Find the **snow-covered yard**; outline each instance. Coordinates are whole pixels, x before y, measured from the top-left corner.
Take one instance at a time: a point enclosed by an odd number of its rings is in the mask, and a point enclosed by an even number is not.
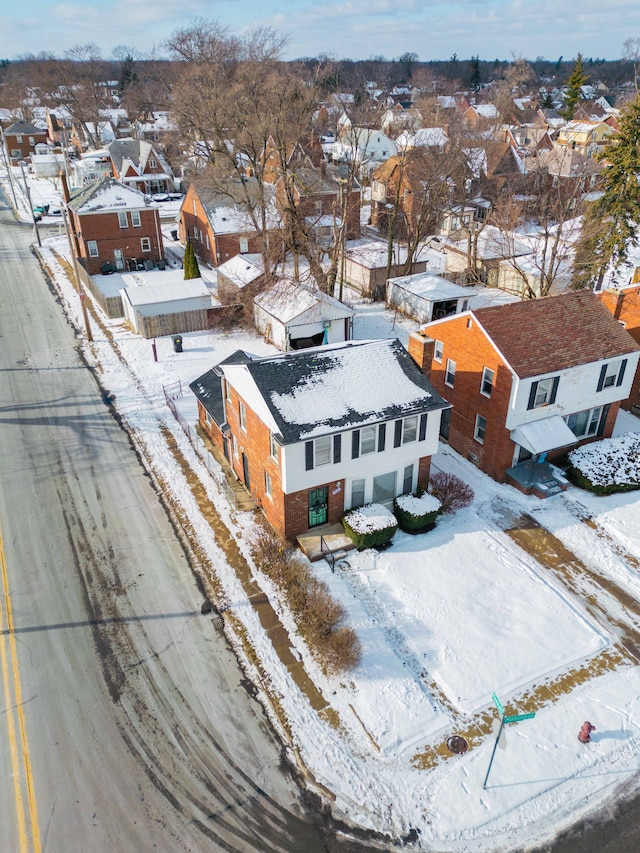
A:
[[[433,467],[456,474],[475,490],[473,505],[450,516],[441,516],[435,529],[417,537],[398,532],[389,550],[352,552],[333,574],[324,561],[313,567],[344,605],[362,643],[363,657],[357,671],[329,680],[319,670],[294,634],[292,640],[306,667],[340,719],[339,729],[314,713],[281,664],[209,528],[201,518],[182,472],[166,445],[162,430],[170,429],[185,458],[205,483],[218,511],[249,556],[247,541],[253,527],[252,514],[232,512],[166,407],[162,388],[179,380],[186,385],[238,348],[264,354],[274,351],[259,338],[246,334],[185,333],[182,353],[174,353],[170,337],[157,339],[157,363],[151,345],[112,321],[107,326],[127,364],[122,364],[101,328],[94,328],[94,344],[84,344],[88,360],[100,366],[103,384],[116,395],[116,407],[188,513],[207,553],[213,556],[233,608],[263,659],[302,756],[317,780],[336,793],[335,809],[349,820],[399,838],[413,828],[418,834],[417,847],[446,851],[508,851],[540,842],[610,799],[640,772],[640,668],[635,660],[616,651],[620,631],[611,627],[640,619],[640,607],[630,614],[621,600],[591,586],[588,591],[612,617],[606,624],[589,602],[515,543],[506,528],[527,513],[588,567],[636,599],[640,599],[640,491],[600,498],[572,487],[565,493],[541,502],[492,481],[443,444]],[[500,720],[491,696],[495,692],[509,714],[519,714],[525,694],[566,674],[568,687],[536,705],[536,717],[506,726],[485,790],[483,786],[495,740],[488,719]],[[415,323],[395,318],[378,305],[359,306],[355,327],[357,338],[398,336],[404,345]],[[43,253],[78,329],[83,329],[78,298],[46,245]],[[441,748],[450,734],[475,731],[466,754],[445,756]],[[570,684],[570,672],[586,667],[607,651],[616,662]],[[588,746],[578,743],[577,732],[585,719],[598,726]],[[187,396],[179,407],[184,417],[196,421],[195,401]],[[620,431],[640,431],[638,420],[625,414]],[[257,572],[266,591],[274,591]]]

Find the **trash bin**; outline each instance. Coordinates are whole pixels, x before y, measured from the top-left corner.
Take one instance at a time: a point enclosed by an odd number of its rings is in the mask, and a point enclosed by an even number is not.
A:
[[[178,239],[178,233],[177,229],[173,229],[175,230],[171,230],[171,237],[173,241],[177,241]]]
[[[182,335],[172,335],[173,346],[174,352],[179,353],[183,352],[182,343]]]

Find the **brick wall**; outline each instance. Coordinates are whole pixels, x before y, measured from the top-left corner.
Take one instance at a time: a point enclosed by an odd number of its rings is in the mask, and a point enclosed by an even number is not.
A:
[[[640,344],[640,285],[622,289],[607,289],[596,294],[601,301],[614,317],[625,325],[626,330],[636,342]],[[640,366],[636,372],[629,398],[622,402],[622,407],[628,410],[640,408]]]
[[[431,379],[436,389],[452,406],[448,441],[455,450],[473,461],[484,471],[495,479],[502,480],[505,470],[512,465],[514,445],[505,426],[512,383],[511,373],[472,317],[462,315],[427,331],[433,339],[442,341],[444,345],[442,362],[431,359]],[[483,396],[480,391],[484,366],[494,371],[494,383],[490,397]],[[444,383],[446,366],[449,358],[456,362],[456,374],[453,388]],[[474,437],[477,415],[484,417],[487,423],[484,442],[480,443]]]
[[[102,264],[106,262],[114,263],[114,249],[122,250],[125,266],[130,259],[146,259],[156,262],[164,257],[164,251],[158,211],[154,209],[140,210],[141,226],[136,228],[131,225],[131,211],[127,211],[128,228],[120,228],[117,212],[107,212],[78,216],[71,210],[71,223],[79,237],[80,256],[84,266],[91,276],[100,273]],[[87,242],[96,240],[99,254],[97,258],[89,257]],[[142,238],[148,238],[150,242],[150,250],[143,251],[141,245]]]

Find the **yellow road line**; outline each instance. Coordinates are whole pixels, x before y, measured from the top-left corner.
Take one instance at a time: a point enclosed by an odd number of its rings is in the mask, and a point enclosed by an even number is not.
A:
[[[7,572],[1,533],[0,534],[0,560],[4,597],[4,611],[0,607],[0,655],[6,706],[7,725],[10,748],[12,772],[16,805],[16,815],[21,853],[28,853],[29,849],[27,828],[22,791],[18,744],[14,717],[14,713],[17,714],[20,737],[20,748],[27,792],[32,848],[33,853],[41,853],[41,845],[31,762],[29,753],[25,719],[23,709],[16,642],[15,638]],[[7,654],[7,636],[13,680],[13,696],[12,698],[8,655]],[[7,628],[6,635],[4,629],[4,612],[6,612]]]

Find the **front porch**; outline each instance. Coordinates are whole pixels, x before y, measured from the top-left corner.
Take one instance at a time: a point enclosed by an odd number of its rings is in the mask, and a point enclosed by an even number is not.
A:
[[[506,481],[524,494],[531,494],[541,499],[547,498],[567,490],[568,482],[559,469],[548,462],[529,459],[505,471]]]
[[[345,533],[341,523],[319,525],[296,537],[299,546],[312,563],[324,558],[328,552],[336,556],[340,552],[346,552],[356,547]]]

